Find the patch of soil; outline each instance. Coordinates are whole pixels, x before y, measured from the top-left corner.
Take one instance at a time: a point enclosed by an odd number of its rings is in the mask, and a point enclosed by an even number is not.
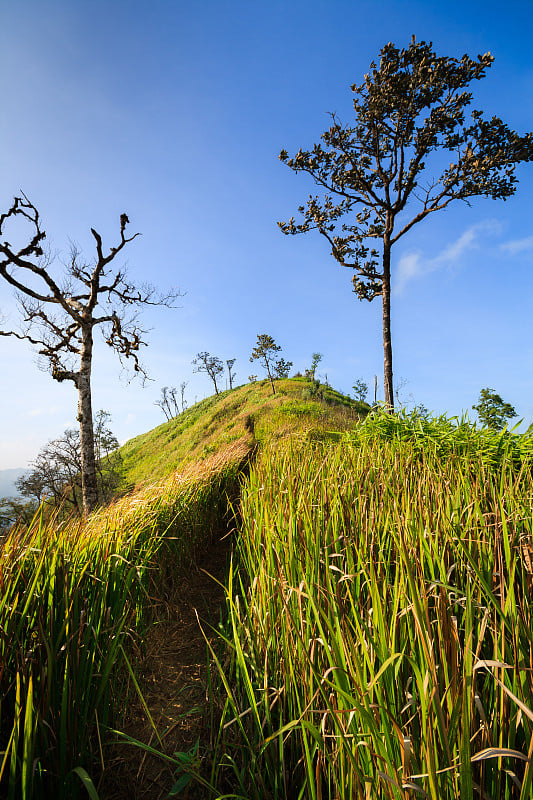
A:
[[[222,585],[227,574],[231,550],[232,536],[226,535],[198,557],[182,575],[179,586],[173,594],[172,601],[159,608],[156,620],[145,635],[140,684],[144,701],[153,721],[153,726],[138,694],[132,694],[121,729],[124,733],[169,755],[190,751],[199,738],[200,753],[208,749],[210,732],[209,705],[207,694],[207,647],[204,633],[211,642],[217,638],[211,629],[219,622],[224,596]],[[160,758],[149,754],[134,745],[119,742],[104,749],[104,771],[98,790],[102,800],[159,800],[166,798],[176,780],[172,765]],[[205,797],[205,791],[191,785],[179,796],[185,798]]]

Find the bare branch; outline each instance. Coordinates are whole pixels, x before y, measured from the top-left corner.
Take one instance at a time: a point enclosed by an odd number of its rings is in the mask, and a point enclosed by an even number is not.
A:
[[[145,305],[173,307],[180,292],[172,290],[163,295],[149,285],[136,285],[128,280],[124,269],[111,270],[109,265],[128,243],[141,234],[126,236],[126,226],[130,222],[126,214],[120,215],[120,241],[105,255],[101,235],[91,227],[96,247],[96,259],[91,266],[83,262],[79,249],[71,242],[70,257],[62,284],[51,275],[52,258],[44,256],[42,243],[46,235],[41,229],[39,213],[26,196],[14,198],[11,208],[0,217],[0,276],[16,289],[24,326],[22,332],[0,331],[0,335],[25,339],[38,348],[38,353],[46,362],[53,378],[58,381],[71,380],[79,391],[78,417],[80,424],[84,510],[90,510],[97,502],[97,489],[90,387],[93,351],[93,333],[95,328],[102,327],[106,344],[114,349],[122,363],[126,359],[132,364],[134,373],[146,378],[147,374],[139,359],[140,347],[146,346],[145,335],[147,331],[138,323],[136,310]],[[30,227],[29,243],[16,252],[5,238],[8,223],[20,216]],[[44,284],[46,291],[35,288],[35,282]]]

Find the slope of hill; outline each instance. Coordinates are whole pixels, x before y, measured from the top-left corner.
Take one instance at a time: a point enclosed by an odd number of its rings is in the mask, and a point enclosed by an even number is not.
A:
[[[266,383],[258,382],[205,400],[173,420],[125,444],[122,449],[124,477],[131,491],[83,519],[65,517],[61,509],[45,508],[27,528],[13,529],[4,536],[0,553],[0,628],[5,632],[0,642],[0,699],[2,710],[0,739],[6,746],[3,762],[12,764],[10,770],[0,770],[0,796],[44,797],[53,791],[58,800],[81,798],[89,779],[85,770],[100,775],[95,719],[102,727],[120,725],[133,668],[144,691],[142,651],[150,649],[163,629],[165,647],[172,639],[164,625],[171,617],[178,623],[174,635],[180,645],[184,636],[177,594],[203,553],[212,556],[213,543],[234,519],[230,512],[237,504],[243,475],[258,444],[294,433],[302,440],[340,437],[340,432],[351,428],[366,408],[326,387],[320,392],[306,380],[277,381],[275,397]],[[178,684],[166,680],[164,693],[173,709],[177,695],[185,689],[181,677]],[[199,680],[206,662],[202,638],[197,647],[199,658],[188,669]],[[173,674],[184,653],[172,651],[168,660]],[[199,597],[193,591],[191,615],[195,626]],[[143,704],[132,730],[139,735],[145,708]],[[134,797],[123,782],[116,797]],[[134,752],[133,786],[137,780],[139,754]],[[105,798],[113,798],[115,792],[105,790]],[[172,740],[169,735],[164,740],[172,749]],[[190,635],[184,648],[190,652]],[[106,774],[119,775],[115,767]],[[215,570],[204,562],[210,575]]]
[[[131,486],[166,477],[184,463],[200,459],[217,452],[223,447],[253,433],[255,440],[261,444],[272,438],[281,438],[294,432],[310,438],[334,438],[339,432],[351,429],[368,411],[369,405],[354,400],[327,386],[316,387],[303,377],[276,381],[276,395],[272,391],[269,381],[258,381],[206,398],[175,418],[146,433],[129,440],[119,450],[123,463],[123,472],[126,484]]]
[[[6,769],[0,771],[0,796],[81,800],[86,794],[108,800],[162,800],[183,790],[188,798],[220,797],[382,800],[416,794],[435,800],[480,796],[524,800],[533,786],[532,590],[533,562],[533,439],[479,429],[464,421],[376,413],[357,426],[366,408],[335,391],[299,378],[278,382],[276,394],[262,381],[206,399],[175,419],[123,445],[123,478],[134,490],[83,520],[39,515],[30,527],[5,535],[0,556],[1,738]],[[234,548],[229,568],[224,557]]]

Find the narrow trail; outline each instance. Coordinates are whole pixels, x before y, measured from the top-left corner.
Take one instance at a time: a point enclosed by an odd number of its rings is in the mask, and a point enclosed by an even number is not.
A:
[[[220,618],[224,596],[223,584],[229,567],[233,536],[227,535],[217,540],[180,575],[179,585],[173,593],[172,601],[159,609],[158,619],[145,635],[141,677],[141,686],[143,697],[161,741],[157,736],[140,699],[132,697],[121,728],[123,732],[169,755],[189,751],[199,738],[201,747],[207,745],[209,738],[209,704],[206,694],[207,682],[206,642],[199,623],[210,640],[216,639],[209,626],[216,626]],[[101,800],[164,800],[175,782],[172,765],[129,744],[116,744],[104,751],[105,770],[99,789]],[[191,787],[179,795],[184,799],[206,796],[196,787]]]

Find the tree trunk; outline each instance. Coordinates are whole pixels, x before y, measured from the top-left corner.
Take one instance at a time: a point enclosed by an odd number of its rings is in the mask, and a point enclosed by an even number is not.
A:
[[[78,419],[80,427],[81,469],[83,510],[85,514],[91,512],[98,503],[98,493],[96,467],[94,439],[91,390],[92,349],[93,345],[92,327],[83,328],[80,369],[78,375],[77,387],[79,395],[78,408]]]
[[[392,357],[391,328],[390,315],[390,293],[391,289],[390,280],[390,253],[391,249],[390,240],[390,235],[386,233],[384,239],[383,262],[383,291],[382,295],[383,301],[383,337],[384,359],[384,384],[385,404],[386,410],[391,414],[394,410],[393,378]]]
[[[274,383],[273,378],[270,371],[269,364],[267,359],[265,359],[265,362],[269,379],[270,379],[271,385],[273,392],[273,394],[276,394],[275,386]]]

